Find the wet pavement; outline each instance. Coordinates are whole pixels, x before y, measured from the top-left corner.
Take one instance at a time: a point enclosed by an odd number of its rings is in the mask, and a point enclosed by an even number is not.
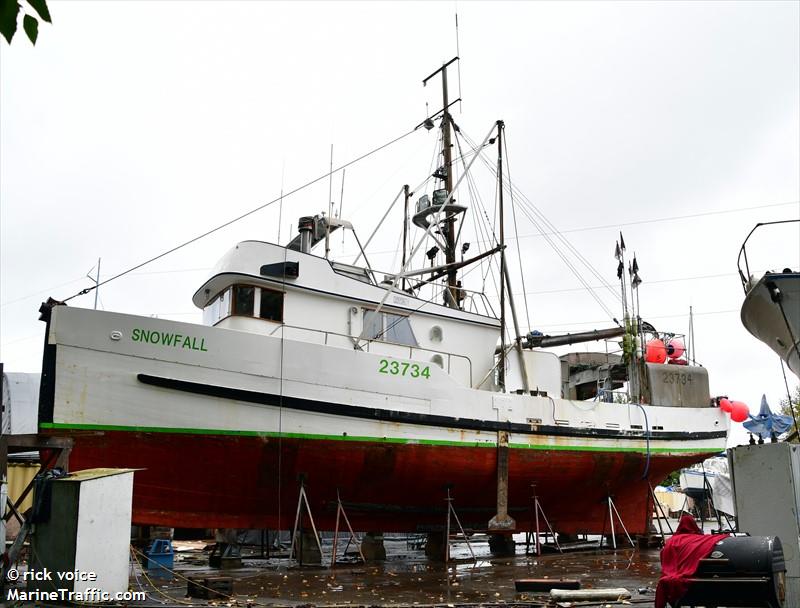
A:
[[[298,606],[400,606],[455,606],[471,604],[522,604],[530,606],[546,605],[549,594],[516,593],[514,580],[526,578],[577,579],[582,589],[624,587],[631,593],[630,603],[646,607],[653,605],[653,591],[660,572],[659,551],[655,549],[586,550],[561,554],[525,555],[525,545],[517,545],[517,554],[512,557],[491,557],[485,538],[473,543],[474,561],[465,543],[454,544],[452,551],[454,560],[447,564],[428,560],[421,549],[411,548],[405,540],[385,540],[388,558],[385,562],[338,564],[335,568],[299,566],[285,558],[255,559],[244,557],[242,569],[218,570],[208,568],[208,552],[202,550],[204,543],[176,543],[178,550],[174,567],[175,575],[145,577],[138,568],[131,580],[132,589],[140,586],[149,591],[150,603],[170,603],[168,598],[174,598],[176,604],[186,605],[186,576],[229,576],[233,578],[234,597],[240,604]],[[323,542],[323,552],[329,564],[331,545]],[[595,602],[584,606],[620,605],[613,602]],[[209,602],[191,598],[191,605],[204,605]],[[230,604],[231,598],[211,602],[219,605]],[[345,559],[352,559],[352,547]],[[344,551],[344,542],[337,551]],[[154,590],[147,578],[158,588]]]

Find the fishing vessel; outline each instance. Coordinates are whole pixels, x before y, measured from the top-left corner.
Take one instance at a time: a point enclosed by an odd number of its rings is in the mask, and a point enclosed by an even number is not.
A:
[[[800,223],[800,219],[759,223],[748,234],[741,246],[737,262],[740,277],[745,294],[745,298],[741,310],[741,320],[746,329],[775,352],[796,376],[800,377],[800,270],[788,267],[778,270],[769,270],[761,273],[751,272],[750,263],[747,253],[747,243],[755,232],[767,226],[766,230],[774,229],[779,226],[792,227],[795,231],[795,241]]]
[[[297,235],[285,244],[248,240],[231,247],[191,299],[203,313],[203,325],[69,306],[52,299],[40,309],[47,324],[39,405],[39,432],[73,437],[71,468],[118,467],[135,468],[133,522],[179,527],[288,529],[303,485],[318,529],[332,529],[340,499],[355,529],[390,531],[441,530],[450,497],[467,527],[500,531],[530,528],[534,490],[553,527],[561,533],[602,532],[612,499],[630,533],[645,532],[651,507],[650,487],[672,472],[724,449],[730,421],[710,397],[707,371],[678,356],[649,362],[641,345],[672,336],[658,333],[629,310],[618,327],[579,335],[549,336],[521,330],[511,289],[504,229],[503,195],[511,189],[503,167],[503,121],[497,121],[484,139],[462,155],[460,173],[452,154],[452,139],[460,133],[451,116],[446,81],[449,62],[433,74],[443,79],[443,108],[419,126],[436,132],[442,162],[420,191],[404,187],[403,255],[400,270],[381,274],[372,267],[352,224],[329,213],[300,218]],[[459,238],[469,207],[462,193],[473,164],[495,149],[499,221],[483,250],[466,257],[468,247]],[[619,354],[595,360],[557,356],[544,347],[604,337],[617,337]],[[355,263],[333,260],[328,251],[332,233],[351,232],[361,251]],[[494,304],[482,289],[469,289],[468,270],[482,264],[495,271],[500,294]],[[626,399],[615,399],[613,389],[627,385]]]

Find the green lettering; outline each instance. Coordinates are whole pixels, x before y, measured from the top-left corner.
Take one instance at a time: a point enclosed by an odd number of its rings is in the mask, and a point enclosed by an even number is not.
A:
[[[163,346],[177,347],[204,352],[209,352],[205,345],[205,338],[187,336],[177,333],[162,332],[154,330],[147,330],[140,328],[134,328],[131,333],[131,339],[135,342],[141,342],[153,344],[159,344]]]

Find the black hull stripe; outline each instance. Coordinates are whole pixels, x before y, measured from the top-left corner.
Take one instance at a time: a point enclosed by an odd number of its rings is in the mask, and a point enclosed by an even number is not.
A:
[[[487,432],[505,431],[516,434],[644,440],[648,435],[642,431],[564,427],[548,425],[536,425],[452,417],[395,410],[380,409],[325,402],[213,385],[142,374],[138,374],[136,379],[147,385],[201,395],[309,412],[378,421]],[[724,431],[694,432],[650,431],[650,440],[702,440],[724,438],[728,434]]]

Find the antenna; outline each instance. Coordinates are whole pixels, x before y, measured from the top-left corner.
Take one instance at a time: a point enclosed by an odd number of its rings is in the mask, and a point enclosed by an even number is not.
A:
[[[460,58],[459,36],[458,13],[456,8],[455,17],[456,48],[456,56]],[[458,86],[459,104],[459,112],[462,113],[462,104],[461,81],[460,64],[459,60],[457,67]]]
[[[333,166],[333,144],[331,144],[330,153],[330,168],[329,177],[328,216],[326,224],[325,247],[325,258],[328,259],[330,250],[330,222],[333,216],[332,186]]]
[[[100,275],[100,270],[101,258],[98,258],[96,277],[92,277],[90,273],[93,269],[93,268],[88,271],[86,276],[95,283],[95,290],[94,309],[97,309],[99,293]]]
[[[281,185],[281,189],[279,203],[278,233],[277,238],[277,244],[280,245],[281,228],[282,216],[282,210],[284,190],[285,161],[284,158],[282,169]]]
[[[343,218],[343,199],[344,191],[345,175],[346,169],[342,169],[341,189],[340,198],[339,219]],[[346,231],[342,230],[342,245],[344,245],[345,237],[345,232]]]

